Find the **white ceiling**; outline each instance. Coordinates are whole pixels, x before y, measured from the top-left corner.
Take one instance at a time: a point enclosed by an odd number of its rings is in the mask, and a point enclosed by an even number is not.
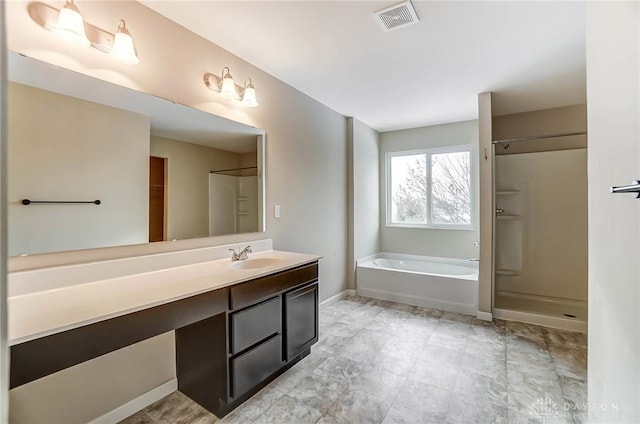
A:
[[[144,0],[145,5],[215,43],[342,114],[355,117],[379,131],[408,128],[477,118],[477,93],[494,91],[494,113],[503,114],[586,103],[585,49],[585,2],[547,2],[529,1],[507,2],[414,1],[414,6],[420,19],[418,24],[385,33],[373,18],[371,13],[395,2],[347,1],[166,1]]]

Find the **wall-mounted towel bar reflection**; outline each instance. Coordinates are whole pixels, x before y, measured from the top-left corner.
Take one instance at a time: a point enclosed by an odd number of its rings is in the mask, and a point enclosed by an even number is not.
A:
[[[87,201],[66,201],[62,200],[44,201],[36,200],[24,199],[20,202],[24,205],[37,204],[90,204],[101,205],[101,200]]]
[[[640,181],[636,180],[637,181],[633,184],[625,186],[615,186],[610,189],[611,193],[633,193],[637,194],[636,198],[640,198]]]

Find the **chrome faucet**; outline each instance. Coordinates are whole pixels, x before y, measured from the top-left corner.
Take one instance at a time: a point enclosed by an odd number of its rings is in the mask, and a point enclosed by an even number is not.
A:
[[[229,251],[233,252],[232,255],[231,260],[233,261],[237,261],[244,260],[248,259],[248,254],[252,252],[251,246],[249,245],[244,248],[244,249],[240,250],[240,248],[236,249],[229,249]]]

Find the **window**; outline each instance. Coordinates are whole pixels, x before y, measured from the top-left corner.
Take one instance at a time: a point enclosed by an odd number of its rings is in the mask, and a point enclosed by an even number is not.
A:
[[[474,183],[473,146],[458,146],[449,148],[387,153],[387,226],[411,227],[473,229],[474,221]]]

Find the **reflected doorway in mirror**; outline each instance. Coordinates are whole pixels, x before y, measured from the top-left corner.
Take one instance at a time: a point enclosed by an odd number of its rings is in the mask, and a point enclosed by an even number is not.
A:
[[[165,183],[167,175],[166,158],[150,156],[149,189],[149,242],[156,242],[166,240],[166,185]]]

